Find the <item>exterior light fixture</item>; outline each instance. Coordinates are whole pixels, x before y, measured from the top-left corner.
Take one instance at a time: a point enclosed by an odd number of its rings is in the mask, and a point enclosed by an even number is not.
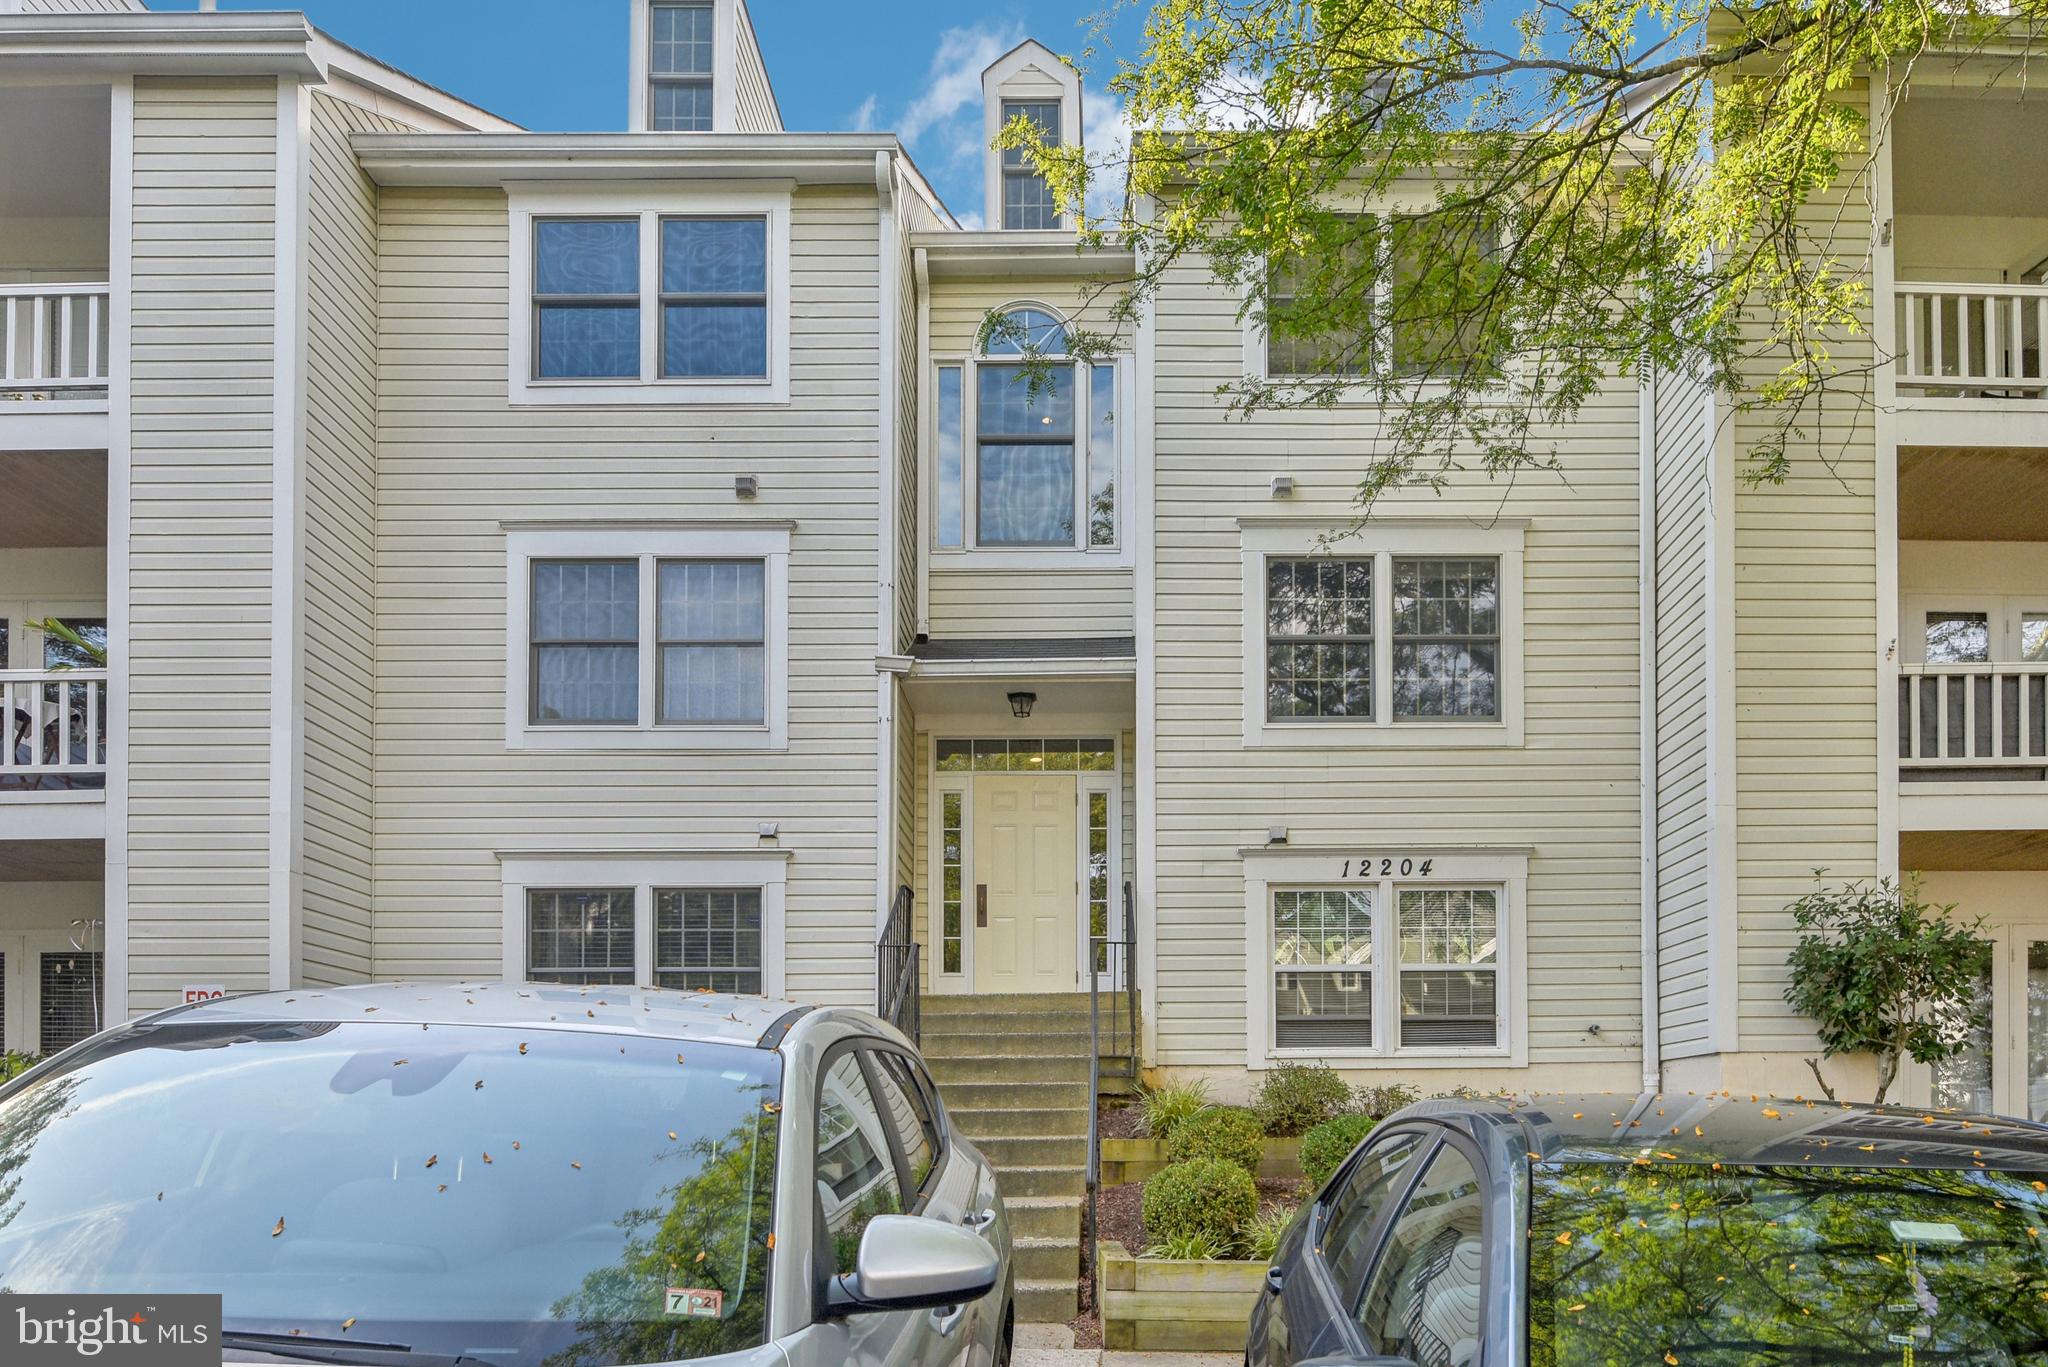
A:
[[[1024,691],[1018,691],[1007,694],[1014,718],[1025,719],[1031,716],[1036,700],[1036,693]]]
[[[1289,835],[1288,828],[1283,826],[1275,826],[1268,829],[1267,845],[1284,845],[1288,843]]]
[[[757,496],[759,487],[758,477],[750,475],[735,476],[735,493],[738,498],[751,500]]]
[[[1292,475],[1273,475],[1270,480],[1270,494],[1273,499],[1291,497],[1294,492],[1294,481]]]

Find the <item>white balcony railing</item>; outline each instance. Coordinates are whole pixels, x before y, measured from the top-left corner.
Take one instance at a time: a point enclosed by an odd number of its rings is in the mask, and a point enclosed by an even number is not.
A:
[[[1897,284],[1896,383],[1901,391],[1946,397],[2048,399],[2048,370],[2044,370],[2042,339],[2048,335],[2048,286],[2005,284],[1936,284],[1904,283]]]
[[[2027,768],[2048,765],[2048,664],[1974,663],[1910,665],[1902,667],[1900,683],[1900,751],[1902,767],[1933,769]]]
[[[108,382],[109,286],[103,283],[0,285],[0,399],[73,390],[104,388]]]
[[[106,769],[106,716],[107,670],[75,669],[71,670],[0,670],[0,721],[4,721],[6,742],[0,749],[0,793],[19,790],[94,788],[103,786]]]

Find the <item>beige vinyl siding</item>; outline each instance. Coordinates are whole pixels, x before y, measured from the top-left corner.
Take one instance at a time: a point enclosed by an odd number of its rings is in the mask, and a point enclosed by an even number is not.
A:
[[[973,554],[929,555],[928,632],[934,637],[1127,635],[1133,632],[1132,600],[1133,576],[1129,568],[1055,566],[1039,569],[983,569],[975,567]],[[979,332],[989,311],[1025,301],[1049,306],[1068,316],[1082,310],[1082,327],[1108,332],[1107,298],[1090,301],[1071,281],[977,280],[934,281],[930,293],[930,353],[936,364],[974,355]],[[1127,495],[1120,513],[1124,538],[1132,536]],[[924,452],[927,465],[935,460],[935,451]],[[931,527],[919,529],[929,542]]]
[[[348,143],[350,133],[404,131],[405,125],[317,91],[311,96],[305,392],[303,649],[305,674],[304,845],[302,972],[308,984],[366,981],[372,973],[372,936],[374,731],[372,725],[375,636],[377,293],[377,188],[358,168]]]
[[[737,26],[734,82],[736,132],[781,132],[783,126],[766,67],[751,22],[744,17]]]
[[[379,801],[376,965],[379,976],[497,974],[501,952],[499,849],[692,851],[756,847],[758,823],[776,820],[787,853],[787,991],[802,1000],[871,1003],[876,878],[875,695],[877,208],[872,189],[797,190],[792,207],[791,397],[788,406],[622,409],[507,405],[507,204],[502,192],[386,188],[381,201],[380,516],[377,709]],[[588,520],[795,520],[790,562],[790,701],[788,753],[683,754],[621,749],[598,754],[507,750],[504,729],[506,658],[505,520]],[[732,494],[735,473],[758,475],[761,496],[743,503]]]
[[[272,570],[272,497],[277,83],[137,77],[134,90],[129,718],[129,1005],[139,1011],[172,1005],[186,981],[218,982],[235,991],[267,987]]]
[[[1875,874],[1878,840],[1878,698],[1874,396],[1867,391],[1873,354],[1867,306],[1856,332],[1834,335],[1830,351],[1842,377],[1816,415],[1810,407],[1798,415],[1806,438],[1794,446],[1792,470],[1784,485],[1750,487],[1738,479],[1734,502],[1735,716],[1740,1047],[1745,1051],[1810,1049],[1812,1030],[1784,1004],[1785,961],[1795,939],[1785,905],[1814,886],[1813,870],[1824,867],[1832,884]],[[1816,196],[1802,213],[1802,226],[1848,271],[1858,271],[1871,249],[1867,191],[1848,172],[1832,190]],[[1742,412],[1733,417],[1737,469],[1774,422],[1769,414]],[[1759,349],[1772,321],[1760,315],[1747,319],[1745,338]],[[1782,351],[1760,356],[1753,373],[1759,381],[1775,375]]]
[[[1633,385],[1614,383],[1597,393],[1561,441],[1564,476],[1524,476],[1510,489],[1474,476],[1455,477],[1441,497],[1414,490],[1386,499],[1377,516],[1525,520],[1524,655],[1505,664],[1524,673],[1526,743],[1518,748],[1257,750],[1242,745],[1242,612],[1240,516],[1271,515],[1270,475],[1295,477],[1289,515],[1349,517],[1351,490],[1375,439],[1372,409],[1283,413],[1227,423],[1216,388],[1243,375],[1243,341],[1234,298],[1191,264],[1171,271],[1157,304],[1156,450],[1157,814],[1155,917],[1157,1064],[1240,1067],[1246,1055],[1246,974],[1268,969],[1246,962],[1242,848],[1264,845],[1269,826],[1287,825],[1293,845],[1530,847],[1527,908],[1529,1058],[1532,1065],[1610,1065],[1613,1081],[1627,1086],[1637,1062],[1640,1019],[1637,466],[1639,403]],[[1581,1086],[1603,1075],[1579,1072]]]
[[[1711,798],[1708,726],[1709,620],[1708,602],[1712,513],[1709,484],[1713,446],[1709,397],[1705,387],[1681,373],[1658,372],[1654,382],[1656,549],[1658,970],[1662,1051],[1669,1057],[1684,1057],[1710,1047]]]

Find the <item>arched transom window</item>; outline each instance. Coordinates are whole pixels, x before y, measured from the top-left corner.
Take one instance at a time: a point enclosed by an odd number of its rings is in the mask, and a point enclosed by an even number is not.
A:
[[[1113,362],[1069,359],[1067,326],[1054,311],[1034,304],[1008,308],[985,329],[980,353],[963,361],[942,363],[937,369],[935,544],[940,550],[1023,549],[1115,551],[1119,543],[1117,487],[1121,465],[1116,424],[1117,368]]]

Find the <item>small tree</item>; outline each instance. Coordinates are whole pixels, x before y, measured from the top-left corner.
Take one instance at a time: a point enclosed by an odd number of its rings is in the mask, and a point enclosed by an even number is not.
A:
[[[1869,1051],[1877,1057],[1876,1103],[1883,1103],[1905,1055],[1925,1065],[1943,1062],[1964,1053],[1983,1010],[1979,985],[1991,966],[1992,943],[1975,933],[1983,922],[1957,923],[1954,905],[1930,906],[1921,900],[1916,878],[1898,885],[1889,879],[1829,889],[1824,883],[1789,907],[1800,938],[1788,961],[1792,976],[1784,997],[1795,1009],[1815,1020],[1826,1058]],[[1819,1059],[1806,1060],[1831,1101],[1836,1095],[1820,1072]]]

